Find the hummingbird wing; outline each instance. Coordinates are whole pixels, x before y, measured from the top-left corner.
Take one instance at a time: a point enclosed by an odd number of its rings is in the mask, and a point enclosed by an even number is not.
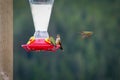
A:
[[[62,44],[60,39],[59,41],[60,49],[63,50]]]

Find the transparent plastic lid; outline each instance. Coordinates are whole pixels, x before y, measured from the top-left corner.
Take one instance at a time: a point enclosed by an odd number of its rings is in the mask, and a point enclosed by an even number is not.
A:
[[[51,4],[55,1],[53,0],[29,0],[30,3],[37,4]]]
[[[34,33],[34,37],[37,38],[48,38],[49,36],[47,31],[37,31]]]

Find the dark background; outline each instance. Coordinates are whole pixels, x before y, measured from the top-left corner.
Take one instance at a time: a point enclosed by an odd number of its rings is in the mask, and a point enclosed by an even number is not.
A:
[[[120,0],[55,0],[55,1],[51,17],[48,31],[51,36],[55,37],[57,33],[58,34],[61,34],[62,42],[64,49],[64,53],[59,50],[55,53],[49,52],[34,52],[28,53],[20,46],[28,41],[29,37],[33,35],[34,33],[34,28],[30,7],[28,0],[14,0],[14,80],[120,80],[120,5]],[[86,39],[82,39],[80,34],[78,33],[81,31],[85,31],[83,30],[93,31],[94,35],[90,38]]]

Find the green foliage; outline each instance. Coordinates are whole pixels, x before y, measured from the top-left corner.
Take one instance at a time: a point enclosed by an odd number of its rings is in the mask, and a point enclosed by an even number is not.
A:
[[[65,51],[63,52],[57,51],[56,53],[42,52],[38,53],[34,52],[28,54],[21,48],[21,44],[22,44],[26,43],[30,36],[32,36],[34,32],[34,27],[30,10],[30,8],[29,4],[27,0],[14,0],[14,79],[17,80],[120,80],[120,36],[119,38],[120,30],[120,5],[119,7],[120,1],[118,0],[90,0],[92,1],[86,0],[55,0],[48,31],[52,36],[57,36],[54,34],[61,34],[63,45]],[[85,31],[83,30],[93,31],[93,34],[94,33],[92,37],[87,39],[82,39],[80,34],[78,33],[81,31]]]

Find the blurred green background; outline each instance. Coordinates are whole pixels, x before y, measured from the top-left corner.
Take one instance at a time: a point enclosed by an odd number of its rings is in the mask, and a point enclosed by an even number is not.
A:
[[[55,53],[49,52],[32,52],[28,54],[22,47],[21,49],[21,45],[26,43],[28,41],[29,37],[33,35],[34,33],[34,28],[30,7],[28,0],[14,0],[14,80],[120,80],[120,5],[120,0],[55,0],[55,1],[51,17],[48,31],[50,35],[55,37],[57,33],[61,34],[62,42],[64,49],[64,53],[59,50]],[[85,30],[93,31],[94,35],[91,38],[87,39],[82,39],[79,33],[80,31],[84,31]]]

